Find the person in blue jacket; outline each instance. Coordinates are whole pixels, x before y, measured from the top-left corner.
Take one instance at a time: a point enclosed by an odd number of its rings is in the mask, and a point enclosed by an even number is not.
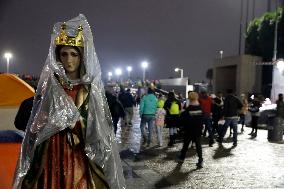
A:
[[[142,99],[140,103],[140,108],[139,110],[141,118],[141,125],[140,123],[141,134],[143,138],[143,146],[147,141],[147,146],[149,147],[151,143],[153,126],[154,126],[155,116],[155,112],[156,114],[158,100],[156,96],[154,94],[154,90],[150,88],[148,88],[148,92],[147,93]],[[146,124],[148,124],[148,137],[145,130],[145,129]]]

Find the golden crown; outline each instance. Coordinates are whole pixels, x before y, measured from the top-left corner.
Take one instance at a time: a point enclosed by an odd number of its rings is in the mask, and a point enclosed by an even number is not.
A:
[[[76,37],[68,36],[65,31],[66,29],[66,23],[63,23],[61,26],[61,31],[58,37],[55,38],[55,44],[58,45],[75,46],[80,47],[84,47],[83,32],[83,27],[80,25],[77,30],[78,30]]]

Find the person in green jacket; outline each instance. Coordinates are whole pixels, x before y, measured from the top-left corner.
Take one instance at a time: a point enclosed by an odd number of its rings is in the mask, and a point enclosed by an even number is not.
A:
[[[152,132],[154,124],[155,118],[155,114],[157,110],[157,106],[158,100],[156,96],[154,95],[154,91],[152,88],[148,88],[148,92],[147,93],[142,99],[140,103],[140,108],[139,110],[141,118],[141,125],[140,123],[141,134],[143,138],[143,145],[144,145],[147,143],[148,148],[150,146],[152,137]],[[146,124],[148,124],[148,137],[145,130],[145,129]]]

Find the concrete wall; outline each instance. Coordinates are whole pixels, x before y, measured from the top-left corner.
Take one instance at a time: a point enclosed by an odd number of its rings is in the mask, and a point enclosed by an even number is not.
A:
[[[260,92],[261,88],[261,66],[256,65],[257,62],[261,62],[261,58],[249,55],[243,55],[241,56],[237,56],[225,57],[221,59],[216,59],[214,63],[213,70],[213,90],[215,93],[218,91],[225,93],[228,88],[233,89],[238,96],[242,93],[247,94],[253,92]]]

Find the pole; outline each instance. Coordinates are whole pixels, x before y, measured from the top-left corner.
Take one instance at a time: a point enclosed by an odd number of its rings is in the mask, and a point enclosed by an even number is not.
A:
[[[278,6],[278,0],[276,0],[276,13],[275,24],[274,39],[274,45],[273,58],[272,60],[273,62],[277,60],[277,38],[278,32],[277,34],[278,26],[278,21],[277,16],[278,10],[277,12],[278,8],[277,10]]]
[[[241,7],[240,16],[240,23],[239,38],[239,55],[241,55],[242,45],[242,32],[243,28],[242,30],[243,26],[243,0],[241,0],[241,5],[240,9]]]
[[[9,57],[7,57],[7,73],[9,73]]]
[[[181,78],[183,78],[183,69],[180,69],[181,73]]]
[[[143,68],[143,83],[145,80],[145,68]]]

